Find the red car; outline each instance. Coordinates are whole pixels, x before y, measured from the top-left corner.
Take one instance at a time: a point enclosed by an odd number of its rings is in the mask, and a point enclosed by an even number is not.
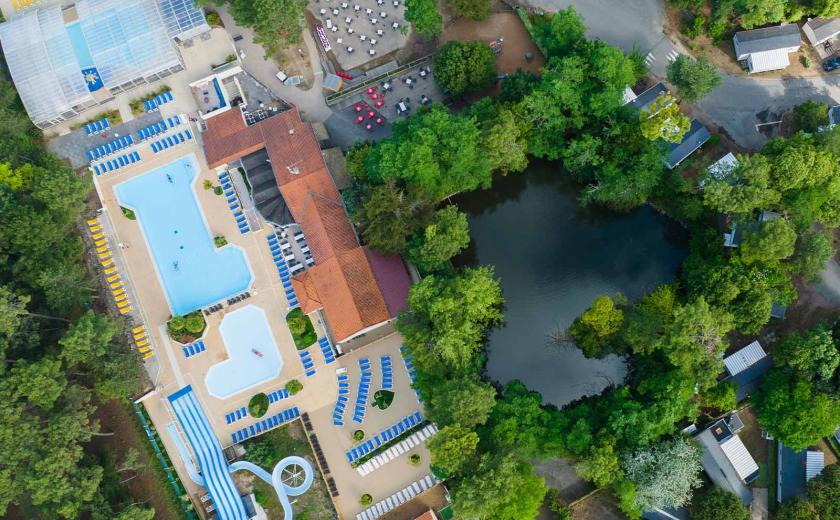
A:
[[[353,79],[353,76],[345,72],[339,72],[341,71],[337,72],[336,71],[336,75],[344,79],[351,80]]]

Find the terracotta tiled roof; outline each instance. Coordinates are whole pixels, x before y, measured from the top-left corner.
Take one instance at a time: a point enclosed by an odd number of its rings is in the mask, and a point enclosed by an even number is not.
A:
[[[207,120],[208,129],[204,136],[205,151],[209,166],[216,167],[264,148],[267,150],[280,191],[295,221],[301,226],[316,264],[291,280],[304,313],[322,308],[328,324],[336,340],[342,341],[369,327],[386,321],[393,316],[365,251],[360,245],[346,214],[341,196],[327,169],[310,125],[301,121],[297,109],[292,109],[246,128],[238,109]]]
[[[390,317],[395,318],[400,312],[408,307],[408,292],[412,283],[402,259],[398,256],[388,257],[382,255],[365,246],[364,250],[370,264],[378,285],[382,292]]]
[[[432,510],[428,510],[428,511],[417,517],[413,520],[438,520],[438,518],[434,513]]]

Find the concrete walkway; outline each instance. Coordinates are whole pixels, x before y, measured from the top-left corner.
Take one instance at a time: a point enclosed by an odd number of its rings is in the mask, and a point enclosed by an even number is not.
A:
[[[245,58],[241,60],[243,69],[269,88],[280,98],[298,107],[303,118],[310,121],[324,121],[332,115],[332,111],[328,108],[324,100],[323,81],[324,74],[316,44],[309,31],[304,29],[303,36],[303,43],[307,49],[314,75],[313,85],[307,91],[293,86],[286,86],[275,76],[280,69],[272,59],[265,59],[263,47],[254,43],[253,31],[249,28],[238,26],[225,8],[216,7],[226,29],[232,37],[242,36],[241,40],[233,42],[239,54],[244,50]]]

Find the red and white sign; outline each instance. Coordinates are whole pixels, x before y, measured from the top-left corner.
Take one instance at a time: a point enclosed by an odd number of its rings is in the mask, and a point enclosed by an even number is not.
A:
[[[325,30],[321,24],[316,25],[316,32],[323,47],[326,52],[331,51],[331,46],[327,37]]]

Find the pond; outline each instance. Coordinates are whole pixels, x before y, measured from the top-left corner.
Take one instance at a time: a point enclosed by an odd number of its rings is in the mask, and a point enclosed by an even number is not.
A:
[[[623,358],[614,355],[598,360],[585,358],[576,347],[560,347],[550,339],[558,331],[562,331],[600,295],[614,295],[619,292],[634,300],[660,283],[673,281],[686,254],[685,232],[679,225],[646,206],[625,214],[614,213],[601,208],[581,207],[577,200],[579,188],[556,163],[534,161],[525,172],[497,179],[492,188],[459,196],[452,201],[468,214],[472,239],[469,249],[456,259],[459,265],[492,264],[500,278],[505,300],[506,324],[489,334],[487,371],[490,378],[503,384],[512,379],[519,379],[532,389],[540,392],[546,402],[561,406],[586,395],[597,393],[612,383],[620,383],[627,372]]]

